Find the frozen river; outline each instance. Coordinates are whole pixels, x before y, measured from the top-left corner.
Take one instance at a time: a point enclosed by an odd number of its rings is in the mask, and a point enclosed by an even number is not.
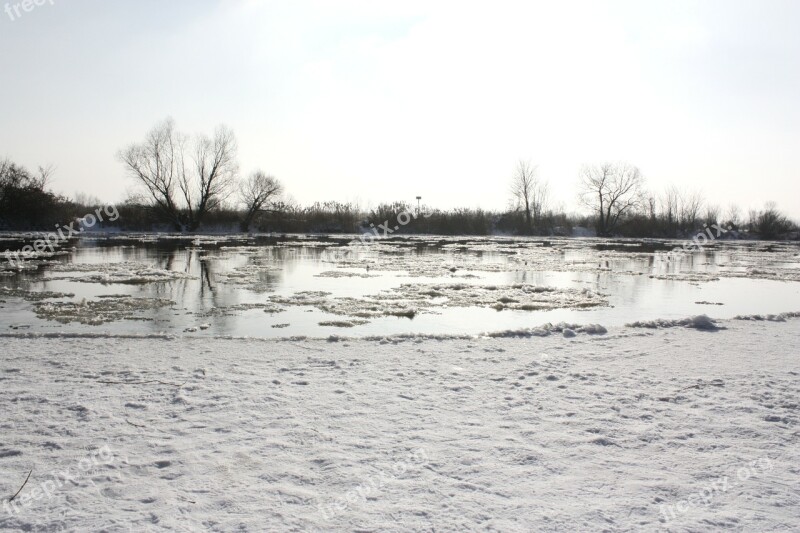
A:
[[[642,320],[683,318],[703,314],[722,319],[739,315],[774,314],[800,310],[800,248],[795,244],[727,241],[713,243],[702,250],[669,259],[663,253],[682,243],[677,241],[635,240],[411,237],[391,239],[354,247],[346,237],[286,236],[228,237],[206,236],[112,235],[76,240],[55,255],[31,257],[18,270],[3,261],[4,271],[0,272],[0,327],[6,332],[272,337],[380,336],[397,334],[454,335],[523,330],[548,323],[595,324],[611,327]],[[5,236],[4,248],[25,242],[22,236]]]

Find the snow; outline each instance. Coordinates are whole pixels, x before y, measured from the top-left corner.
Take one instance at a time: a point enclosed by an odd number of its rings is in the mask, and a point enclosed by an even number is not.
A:
[[[774,314],[760,315],[738,315],[733,319],[738,320],[770,321],[784,322],[790,319],[800,317],[800,312],[789,312],[787,313]]]
[[[325,271],[318,274],[314,277],[331,278],[360,278],[364,279],[373,277],[377,276],[365,273],[340,270],[336,270],[334,271]]]
[[[691,317],[677,320],[669,320],[661,319],[646,321],[638,321],[627,325],[628,327],[637,328],[652,328],[650,329],[681,327],[712,331],[719,329],[716,321],[706,315],[699,315]]]
[[[109,284],[119,283],[124,284],[140,284],[165,282],[183,279],[193,279],[190,275],[178,271],[156,268],[144,263],[128,262],[119,263],[89,264],[61,263],[53,265],[51,269],[54,272],[70,273],[70,276],[49,276],[44,279],[48,281],[66,280],[75,282]]]
[[[303,291],[284,296],[274,295],[269,298],[272,303],[282,305],[313,306],[324,312],[362,318],[372,318],[384,316],[403,316],[412,318],[419,313],[434,313],[446,307],[486,307],[501,311],[505,309],[527,311],[567,308],[582,309],[609,305],[605,295],[595,293],[588,289],[564,289],[528,284],[515,284],[503,286],[491,285],[477,285],[462,283],[433,284],[427,283],[401,284],[402,285],[360,298],[350,297],[332,297],[331,293],[324,291]]]
[[[252,291],[257,292],[266,292],[273,289],[273,285],[270,281],[270,276],[273,276],[282,269],[268,263],[269,258],[256,258],[252,264],[236,268],[231,272],[218,275],[217,279],[220,283],[224,283],[243,286]]]
[[[796,317],[786,316],[784,321],[730,320],[715,334],[695,327],[705,322],[697,317],[679,327],[647,329],[560,325],[539,328],[546,336],[425,339],[411,336],[365,340],[241,340],[155,336],[53,336],[4,333],[0,372],[0,435],[0,498],[13,496],[32,469],[30,480],[15,502],[0,504],[0,529],[11,531],[434,531],[699,531],[729,529],[739,531],[790,531],[800,529],[800,456],[797,433],[800,411],[800,331]]]
[[[148,311],[175,306],[174,302],[168,299],[152,298],[138,298],[111,295],[100,297],[96,300],[89,300],[57,302],[40,302],[36,304],[34,309],[37,317],[67,324],[74,322],[87,325],[98,325],[119,320],[133,320],[150,321],[154,319],[144,313]]]

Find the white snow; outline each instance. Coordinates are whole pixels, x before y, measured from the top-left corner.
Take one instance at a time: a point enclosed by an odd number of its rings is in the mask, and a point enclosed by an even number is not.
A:
[[[52,266],[51,271],[56,272],[70,273],[70,276],[49,276],[44,279],[48,281],[64,280],[87,283],[112,284],[116,283],[125,284],[141,284],[163,282],[193,278],[189,275],[183,272],[152,267],[144,263],[130,262],[120,262],[118,263],[92,264],[59,263]]]
[[[176,305],[172,300],[157,298],[136,298],[125,296],[115,296],[100,297],[96,300],[66,301],[59,301],[53,302],[43,301],[36,304],[34,309],[37,317],[67,324],[74,322],[87,325],[97,325],[120,320],[136,320],[149,321],[153,318],[146,315],[146,312]]]
[[[683,319],[673,320],[660,319],[645,321],[639,321],[626,325],[632,328],[650,328],[650,329],[679,327],[692,328],[700,330],[715,330],[720,329],[716,321],[706,315],[699,315]]]
[[[565,308],[582,309],[608,305],[607,297],[587,289],[564,289],[530,284],[492,285],[478,285],[462,283],[432,284],[415,283],[402,285],[360,298],[348,297],[332,297],[331,293],[323,291],[301,291],[289,296],[270,296],[270,302],[282,305],[314,306],[325,312],[355,317],[370,318],[385,316],[403,316],[412,317],[419,313],[434,313],[446,307],[486,307],[501,311],[506,309],[528,311]]]
[[[784,321],[731,320],[717,333],[687,328],[610,330],[597,326],[552,325],[544,337],[427,340],[411,336],[377,340],[290,341],[78,336],[74,338],[3,334],[0,368],[0,529],[11,531],[620,531],[791,531],[800,529],[800,453],[797,428],[800,421],[800,331],[796,318]],[[32,470],[30,480],[14,502],[7,502]],[[548,333],[575,330],[574,339]]]

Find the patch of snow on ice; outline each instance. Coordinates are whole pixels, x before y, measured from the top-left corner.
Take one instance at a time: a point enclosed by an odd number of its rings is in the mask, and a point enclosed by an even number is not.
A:
[[[194,279],[194,276],[178,271],[156,268],[142,263],[130,262],[119,262],[121,263],[91,264],[59,263],[52,267],[52,272],[73,273],[83,273],[81,276],[60,277],[48,276],[45,281],[65,280],[84,283],[115,284],[143,284],[163,282],[185,279]]]
[[[174,305],[173,301],[165,299],[124,297],[77,301],[62,302],[40,302],[35,305],[35,314],[41,319],[54,321],[65,324],[75,322],[87,325],[97,325],[120,320],[153,320],[140,315],[144,312]]]
[[[632,323],[626,324],[626,327],[637,328],[660,329],[664,328],[683,327],[706,331],[715,331],[723,328],[717,325],[716,321],[705,315],[698,315],[696,316],[677,320],[659,319],[647,321],[639,321]]]

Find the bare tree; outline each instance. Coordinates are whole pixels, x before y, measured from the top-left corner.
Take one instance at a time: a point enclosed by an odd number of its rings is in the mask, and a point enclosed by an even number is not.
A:
[[[705,223],[709,226],[720,223],[721,207],[714,205],[707,205],[706,208]]]
[[[779,211],[775,202],[770,201],[766,203],[764,210],[759,213],[756,218],[756,230],[762,239],[774,239],[779,237],[783,234],[792,230],[794,225],[790,220]]]
[[[188,214],[189,226],[190,231],[195,231],[207,213],[219,207],[230,194],[238,173],[238,164],[236,158],[237,144],[233,131],[221,125],[215,132],[213,139],[203,135],[198,136],[193,147],[191,167],[187,169],[183,155],[183,150],[181,150],[181,161],[178,185],[182,193]],[[189,143],[184,139],[181,143],[181,147]]]
[[[748,210],[748,231],[752,232],[757,230],[759,215],[758,210],[752,208]]]
[[[221,126],[216,131],[213,139],[203,135],[198,136],[193,140],[175,130],[174,120],[168,119],[152,128],[142,143],[132,145],[119,153],[119,158],[131,174],[146,190],[152,204],[172,223],[176,230],[197,230],[208,212],[218,208],[230,193],[238,171],[238,165],[236,161],[237,143],[231,130]]]
[[[168,119],[152,128],[142,143],[134,144],[123,150],[118,155],[119,159],[127,168],[128,172],[144,186],[152,203],[161,214],[169,219],[176,230],[181,231],[183,227],[178,204],[175,199],[175,189],[177,178],[177,168],[180,157],[177,145],[179,141],[172,119]]]
[[[55,171],[55,168],[52,164],[47,166],[38,166],[38,175],[34,179],[36,185],[39,190],[44,191],[47,187]]]
[[[669,230],[670,231],[674,232],[679,218],[679,212],[680,194],[677,188],[673,185],[668,187],[663,194],[661,198],[661,209]]]
[[[38,166],[38,174],[33,174],[24,167],[17,164],[8,159],[5,159],[0,162],[0,187],[9,187],[33,190],[44,192],[54,171],[54,167],[51,164],[46,167]]]
[[[245,209],[245,214],[241,224],[241,230],[245,232],[249,231],[250,226],[257,214],[263,210],[266,205],[275,201],[282,191],[282,186],[278,180],[274,177],[266,174],[260,170],[253,173],[240,185],[239,198]]]
[[[548,203],[550,199],[549,185],[545,182],[539,180],[534,190],[534,195],[532,204],[533,212],[534,228],[541,228],[544,223],[544,219],[549,210]]]
[[[605,163],[600,165],[584,166],[581,172],[581,193],[580,198],[583,203],[597,214],[598,222],[597,235],[610,235],[624,216],[636,210],[642,203],[642,186],[645,180],[638,168],[627,163]]]
[[[697,224],[704,201],[702,194],[697,191],[692,192],[688,192],[680,194],[680,205],[679,210],[682,229],[690,232],[697,229]]]
[[[537,174],[537,167],[532,165],[528,162],[520,160],[512,181],[511,190],[517,209],[522,209],[525,215],[527,233],[533,233],[535,227],[539,226],[543,215],[546,211],[549,194],[549,189],[546,183],[539,181]]]
[[[728,207],[726,216],[727,220],[727,225],[731,228],[738,230],[741,223],[742,223],[741,212],[740,207],[734,204],[732,204]]]
[[[646,198],[647,203],[646,206],[647,214],[652,222],[656,221],[658,214],[658,203],[657,199],[654,194],[649,194]]]
[[[74,194],[73,200],[76,205],[84,206],[95,207],[104,205],[102,201],[96,196],[79,191]]]

